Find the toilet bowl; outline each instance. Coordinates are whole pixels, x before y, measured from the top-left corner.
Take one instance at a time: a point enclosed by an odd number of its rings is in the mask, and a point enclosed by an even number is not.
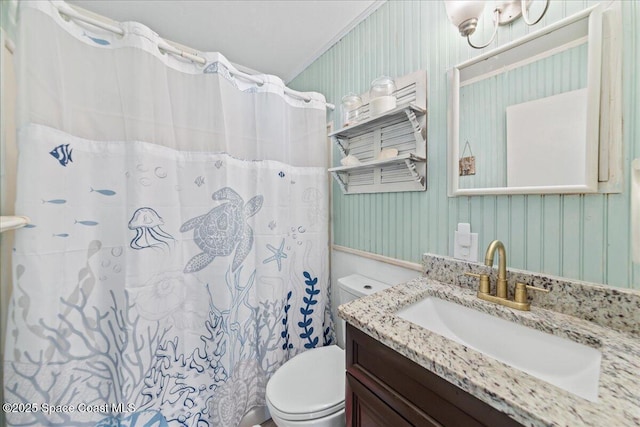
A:
[[[273,421],[280,427],[300,427],[304,426],[323,427],[345,427],[345,353],[342,348],[333,345],[309,350],[296,356],[281,366],[268,382],[266,389],[266,403]],[[358,275],[352,275],[338,279],[338,304],[342,304],[385,288],[389,285]],[[345,321],[340,320],[338,333],[340,345],[344,344]]]
[[[266,392],[266,403],[274,422],[280,427],[295,426],[310,426],[323,427],[344,426],[345,355],[343,350],[334,345],[310,350],[300,354],[287,362],[278,370],[268,382]],[[343,423],[338,423],[341,418]]]

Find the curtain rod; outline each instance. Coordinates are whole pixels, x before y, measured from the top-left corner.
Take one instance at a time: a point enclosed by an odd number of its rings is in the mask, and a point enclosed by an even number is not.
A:
[[[51,1],[61,15],[65,16],[70,19],[77,20],[117,34],[123,36],[126,32],[118,25],[113,25],[94,18],[81,13],[63,1]],[[178,48],[172,45],[170,41],[161,38],[158,44],[158,48],[163,51],[176,55],[197,63],[204,65],[207,61],[202,57]],[[261,85],[265,83],[262,79],[240,71],[232,70],[228,70],[231,74],[241,78],[255,83]],[[311,98],[298,91],[293,90],[285,86],[284,93],[292,96],[307,102],[311,101]],[[335,110],[335,105],[325,102],[327,108],[331,110]]]

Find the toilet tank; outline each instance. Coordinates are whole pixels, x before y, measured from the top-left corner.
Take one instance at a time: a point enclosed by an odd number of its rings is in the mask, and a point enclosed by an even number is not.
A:
[[[337,305],[341,305],[367,295],[369,295],[384,289],[390,287],[390,284],[385,283],[357,274],[352,274],[338,279],[338,296]],[[338,339],[338,346],[344,349],[346,337],[346,322],[339,317],[336,323],[336,335]]]

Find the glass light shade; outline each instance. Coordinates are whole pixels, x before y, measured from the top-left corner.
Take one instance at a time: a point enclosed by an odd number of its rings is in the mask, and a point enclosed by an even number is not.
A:
[[[484,10],[486,2],[483,0],[444,0],[446,11],[450,21],[458,28],[463,23],[471,19],[478,19]]]

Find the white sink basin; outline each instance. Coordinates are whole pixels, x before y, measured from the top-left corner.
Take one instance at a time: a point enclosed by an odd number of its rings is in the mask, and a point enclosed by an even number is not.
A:
[[[434,297],[429,297],[397,311],[397,316],[482,353],[590,401],[597,402],[601,357],[601,352],[591,347],[527,327],[454,303]]]

